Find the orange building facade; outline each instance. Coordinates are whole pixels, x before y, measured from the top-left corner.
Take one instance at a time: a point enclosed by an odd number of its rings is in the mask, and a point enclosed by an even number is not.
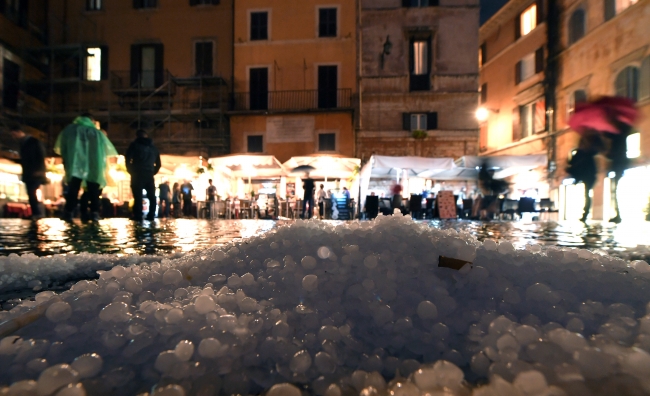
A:
[[[584,199],[584,185],[572,185],[565,170],[572,151],[578,146],[579,135],[569,129],[567,122],[578,103],[607,95],[630,97],[636,101],[643,116],[635,128],[639,131],[628,139],[628,157],[632,158],[633,168],[625,172],[618,193],[623,219],[642,219],[650,197],[650,189],[643,189],[650,174],[650,117],[650,25],[647,18],[650,13],[650,1],[620,0],[512,0],[480,28],[481,50],[479,56],[481,80],[481,105],[483,109],[481,128],[481,152],[486,155],[505,155],[548,154],[549,169],[539,169],[524,176],[538,186],[541,195],[551,197],[560,211],[560,219],[577,219],[581,216]],[[593,194],[592,219],[607,219],[614,214],[607,161],[599,157],[600,172]],[[547,18],[549,6],[557,10],[552,21]],[[557,61],[549,63],[549,56]],[[549,55],[550,50],[557,56]]]
[[[121,153],[134,138],[136,128],[146,129],[163,153],[212,156],[227,153],[229,149],[228,123],[226,114],[233,67],[232,38],[233,0],[138,0],[134,1],[54,0],[49,2],[48,22],[49,34],[47,45],[39,48],[27,47],[31,57],[48,60],[48,73],[41,78],[24,80],[25,90],[37,93],[42,105],[33,107],[25,116],[25,121],[49,132],[51,144],[60,129],[81,112],[90,111],[101,123]]]
[[[267,0],[240,0],[235,3],[234,57],[235,67],[230,119],[231,145],[232,153],[261,153],[273,155],[283,163],[292,157],[321,153],[354,157],[354,110],[356,98],[356,17],[355,2],[351,0],[328,1],[324,0],[312,0],[296,2],[271,2]]]

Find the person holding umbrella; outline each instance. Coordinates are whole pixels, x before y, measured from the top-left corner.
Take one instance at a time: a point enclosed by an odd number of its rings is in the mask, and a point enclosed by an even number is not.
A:
[[[608,221],[620,224],[621,220],[617,196],[617,190],[619,182],[625,170],[629,168],[631,163],[627,156],[627,139],[639,114],[634,101],[628,98],[620,97],[602,97],[592,102],[577,105],[575,112],[568,122],[569,126],[577,132],[583,134],[590,130],[594,130],[603,134],[610,144],[606,156],[610,161],[609,171],[611,176],[611,194],[616,216]]]
[[[587,219],[590,211],[592,202],[591,195],[591,191],[596,183],[597,175],[597,167],[595,157],[603,148],[604,144],[599,133],[594,130],[586,130],[580,138],[579,147],[573,153],[566,172],[573,177],[578,182],[584,183],[585,189],[585,204],[582,217],[580,221],[584,223]]]

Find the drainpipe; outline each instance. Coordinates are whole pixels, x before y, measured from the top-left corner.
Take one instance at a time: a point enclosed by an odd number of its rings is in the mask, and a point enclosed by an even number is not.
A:
[[[557,107],[556,103],[559,73],[559,58],[561,50],[560,45],[560,18],[561,8],[557,0],[548,0],[546,13],[547,29],[547,53],[545,69],[545,78],[544,82],[546,113],[546,122],[548,131],[550,136],[547,141],[547,149],[548,161],[547,178],[550,190],[555,188],[555,174],[557,167],[557,160],[556,143],[557,135],[555,132],[557,128]]]

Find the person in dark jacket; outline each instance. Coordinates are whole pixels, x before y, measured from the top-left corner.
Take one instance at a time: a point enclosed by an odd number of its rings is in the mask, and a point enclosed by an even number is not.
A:
[[[136,132],[137,138],[130,145],[125,156],[125,160],[128,173],[131,175],[131,186],[134,199],[133,216],[134,220],[139,221],[143,219],[142,209],[143,205],[143,190],[145,190],[149,201],[149,211],[147,216],[147,220],[154,221],[156,210],[156,203],[154,175],[157,174],[161,166],[160,154],[153,144],[152,140],[145,131],[140,129]]]
[[[581,221],[586,222],[590,211],[592,202],[591,195],[591,190],[593,189],[597,179],[597,166],[595,157],[603,148],[603,143],[599,133],[596,131],[585,131],[582,135],[579,143],[579,147],[575,150],[572,156],[567,169],[567,173],[573,177],[578,182],[584,183],[585,189],[585,204]]]
[[[189,180],[185,180],[181,187],[180,186],[183,205],[183,215],[187,217],[192,217],[192,196],[193,186]]]
[[[37,191],[46,180],[45,151],[40,141],[24,132],[20,124],[15,123],[10,125],[10,132],[13,138],[20,142],[20,147],[19,151],[20,159],[15,161],[21,164],[22,170],[22,180],[25,184],[32,213],[32,219],[38,219],[43,217],[41,206],[37,198]]]
[[[627,137],[632,133],[632,126],[614,119],[610,122],[616,126],[619,131],[617,134],[611,133],[606,133],[602,134],[609,140],[609,149],[605,156],[610,160],[609,171],[613,176],[611,179],[611,195],[613,200],[614,208],[617,215],[608,221],[620,224],[621,220],[617,196],[617,190],[619,182],[625,171],[631,166],[631,162],[627,155]]]
[[[159,217],[170,217],[171,199],[172,198],[169,183],[167,180],[159,185],[159,194],[161,209],[161,213]],[[162,207],[164,203],[164,211]]]
[[[313,209],[314,203],[314,193],[315,183],[314,181],[307,172],[306,177],[303,181],[304,196],[303,203],[301,218],[306,218],[311,219],[313,213],[314,207]],[[309,209],[308,213],[306,213],[306,207],[308,203]]]

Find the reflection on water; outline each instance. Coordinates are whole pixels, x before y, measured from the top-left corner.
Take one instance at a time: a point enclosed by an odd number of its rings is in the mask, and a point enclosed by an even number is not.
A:
[[[290,221],[245,220],[237,221],[216,221],[185,219],[159,220],[153,223],[136,223],[126,219],[105,219],[96,224],[68,224],[56,219],[43,219],[37,222],[17,219],[0,219],[0,255],[30,252],[40,256],[64,253],[88,252],[110,254],[163,254],[181,251],[189,251],[263,233],[279,225]],[[454,221],[430,221],[431,226],[444,229],[451,228],[469,233],[481,240],[489,238],[510,241],[519,247],[529,243],[612,250],[624,250],[639,246],[650,246],[650,223],[625,223],[618,225],[606,223],[595,223],[587,227],[578,222],[550,223]]]
[[[17,219],[0,219],[0,255],[29,252],[41,256],[56,254],[86,252],[108,254],[163,254],[173,252],[195,250],[199,248],[227,243],[234,239],[250,237],[268,231],[282,222],[249,220],[239,221],[216,221],[179,219],[140,223],[121,218],[101,220],[98,224],[68,224],[58,219],[48,218],[35,222]]]

